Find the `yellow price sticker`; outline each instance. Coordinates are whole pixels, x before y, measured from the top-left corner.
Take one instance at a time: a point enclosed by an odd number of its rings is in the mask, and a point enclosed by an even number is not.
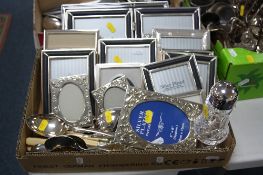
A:
[[[112,122],[112,112],[108,110],[107,109],[104,113],[105,117],[105,121],[109,124],[113,123]]]
[[[152,123],[153,113],[151,110],[147,110],[146,112],[145,110],[145,123],[149,124]]]
[[[202,109],[203,113],[203,114],[206,120],[208,119],[209,112],[208,111],[208,106],[205,104],[203,104],[203,111]]]
[[[253,56],[249,55],[248,56],[247,54],[246,59],[249,63],[254,63],[255,61]]]
[[[116,31],[116,28],[114,26],[111,22],[108,22],[106,26],[107,26],[108,30],[112,32],[113,33],[117,32]]]
[[[240,16],[244,16],[245,7],[246,6],[242,5],[240,7]]]
[[[121,56],[116,55],[115,57],[114,55],[113,61],[116,63],[122,63],[123,62],[121,58],[119,57]]]
[[[44,131],[46,128],[48,124],[48,120],[44,119],[43,119],[40,124],[38,128],[40,131]]]

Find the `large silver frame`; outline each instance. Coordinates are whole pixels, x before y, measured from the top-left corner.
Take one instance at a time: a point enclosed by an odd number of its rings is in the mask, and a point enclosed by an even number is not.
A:
[[[97,50],[98,34],[99,31],[97,30],[45,30],[44,33],[44,41],[43,48],[44,50],[57,49],[75,49],[80,48],[92,50]],[[65,41],[59,46],[49,46],[49,43],[52,42],[52,45],[53,43],[58,41],[52,41],[56,39],[54,38],[53,40],[49,41],[49,37],[53,35],[58,36],[59,36],[61,40]],[[77,41],[73,36],[76,36],[74,35],[81,35],[82,37],[83,38],[79,37]],[[80,43],[82,44],[84,45],[80,45]]]
[[[94,50],[67,50],[63,49],[65,50],[43,50],[41,54],[41,89],[42,95],[43,107],[44,113],[50,113],[51,111],[50,98],[50,79],[51,81],[50,65],[52,60],[60,60],[81,59],[79,58],[87,60],[86,61],[86,73],[88,74],[89,78],[89,83],[90,87],[89,88],[91,92],[94,88],[94,66],[96,58],[96,51]],[[70,71],[70,75],[76,75],[78,75],[75,73]],[[55,79],[60,78],[59,76]],[[69,75],[65,75],[65,76],[69,76]]]
[[[50,85],[51,93],[51,112],[53,113],[64,120],[68,125],[75,126],[92,126],[93,122],[93,118],[91,105],[90,96],[89,81],[89,77],[85,75],[81,75],[79,76],[74,76],[64,77],[51,81]],[[73,121],[68,120],[66,116],[63,115],[63,112],[60,104],[60,100],[59,100],[61,92],[62,92],[64,87],[70,84],[72,84],[78,87],[81,91],[83,96],[84,102],[84,110],[82,115],[79,120]],[[70,107],[74,108],[74,105]]]
[[[189,8],[155,8],[149,9],[151,8],[135,9],[134,11],[135,17],[136,31],[136,35],[135,35],[137,38],[150,37],[152,36],[152,30],[156,28],[171,28],[168,24],[174,24],[172,28],[177,29],[189,29],[198,30],[201,28],[200,17],[200,9],[198,8],[193,7]],[[151,25],[151,30],[146,33],[144,31],[144,22],[143,18],[153,18],[153,22]],[[165,22],[165,24],[161,24],[162,20],[160,19],[155,19],[158,17],[166,17],[167,20],[169,16],[173,18],[173,23]],[[189,17],[190,20],[182,19],[182,17]],[[149,27],[149,24],[146,26]]]
[[[66,15],[66,20],[67,20],[63,26],[65,30],[69,29],[84,30],[84,28],[76,28],[75,24],[76,20],[81,19],[86,19],[84,23],[82,24],[87,25],[89,25],[88,19],[108,19],[112,18],[116,19],[123,19],[125,22],[125,26],[116,26],[119,28],[123,27],[124,35],[125,36],[118,36],[118,38],[132,38],[133,36],[132,28],[133,16],[133,11],[129,9],[122,8],[114,9],[109,9],[100,8],[96,9],[92,9],[72,10],[67,10]],[[100,37],[102,38],[106,38],[110,36],[102,36],[102,29],[93,28],[100,31]],[[92,26],[91,29],[93,29]]]
[[[137,39],[133,38],[135,39],[103,39],[99,40],[99,58],[100,56],[99,62],[102,63],[110,63],[106,60],[108,60],[107,55],[108,48],[112,47],[119,48],[117,47],[121,48],[119,49],[127,47],[128,48],[135,47],[133,48],[138,48],[138,51],[140,51],[140,48],[145,47],[149,47],[149,52],[148,50],[149,56],[147,62],[135,62],[137,63],[141,63],[146,64],[157,61],[156,60],[156,53],[157,55],[156,46],[156,39],[152,38]],[[125,63],[136,63],[131,60],[131,62],[122,62]]]
[[[202,105],[196,103],[190,102],[177,98],[172,97],[158,93],[139,89],[131,87],[128,88],[126,95],[126,100],[123,108],[121,112],[121,116],[119,120],[115,134],[116,142],[128,146],[127,149],[136,149],[145,150],[149,149],[162,150],[175,150],[179,151],[188,150],[196,148],[196,140],[194,135],[193,126],[194,121],[202,111]],[[130,115],[132,110],[139,104],[148,101],[160,101],[169,103],[177,107],[183,111],[187,115],[190,122],[190,131],[187,138],[180,142],[176,144],[163,145],[150,143],[138,136],[136,132],[132,128],[130,122]],[[175,117],[174,115],[170,117]]]
[[[154,91],[160,93],[162,93],[157,91],[158,87],[157,86],[158,82],[155,82],[152,74],[168,70],[176,69],[179,68],[183,66],[187,66],[188,67],[183,72],[189,74],[190,82],[184,82],[184,80],[183,79],[183,84],[177,87],[173,85],[175,84],[166,76],[161,78],[160,77],[158,78],[166,81],[170,84],[167,84],[168,89],[170,88],[171,90],[178,89],[182,89],[182,87],[184,83],[186,87],[186,83],[191,85],[192,84],[194,86],[190,89],[194,89],[186,92],[178,92],[168,95],[184,97],[196,95],[200,95],[201,94],[202,86],[201,80],[199,74],[199,72],[194,54],[190,56],[184,56],[173,59],[165,60],[160,62],[154,63],[144,66],[143,71],[145,85],[147,90]],[[173,78],[174,78],[174,75],[169,75]],[[166,87],[164,91],[168,91]]]
[[[210,38],[210,32],[206,30],[197,30],[177,29],[154,29],[153,32],[153,37],[157,38],[158,51],[159,50],[175,50],[173,49],[180,50],[209,50],[211,49]]]
[[[110,63],[106,64],[96,64],[95,69],[95,87],[98,88],[105,85],[106,84],[119,77],[124,75],[127,78],[131,85],[140,88],[144,88],[142,73],[141,69],[143,65],[142,64],[130,63],[117,64],[113,63]],[[106,83],[102,83],[101,81],[102,71],[104,70],[112,70],[112,71],[114,74],[112,75],[112,79],[108,79],[110,80]],[[135,70],[140,71],[140,75],[139,76],[135,76],[138,74],[134,73],[131,73],[127,74],[127,70]],[[133,79],[129,78],[132,76],[136,77],[140,83],[137,83],[133,82]],[[121,73],[116,74],[113,72],[116,72],[116,70],[122,70]],[[109,75],[108,73],[107,75]]]
[[[207,68],[205,69],[207,70],[202,73],[200,68],[199,69],[199,71],[202,83],[205,90],[206,95],[208,95],[211,88],[214,84],[216,82],[217,76],[217,56],[198,54],[199,53],[194,53],[195,58],[197,62],[197,65],[200,67],[201,65],[205,65]],[[165,59],[169,59],[174,58],[174,59],[179,58],[183,56],[188,56],[192,55],[190,53],[174,52],[167,52],[165,56]],[[205,74],[208,76],[201,76]],[[205,78],[206,77],[208,78]]]

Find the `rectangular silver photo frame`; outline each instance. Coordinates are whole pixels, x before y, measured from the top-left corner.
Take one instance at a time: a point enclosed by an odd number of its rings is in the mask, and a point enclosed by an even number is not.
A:
[[[208,95],[209,91],[216,81],[217,75],[217,58],[216,56],[200,54],[196,53],[194,55],[197,62],[198,68],[199,68],[199,72],[204,90],[206,95]],[[172,58],[174,59],[179,58],[182,56],[190,56],[190,54],[184,53],[186,54],[181,53],[177,53],[169,52],[171,53],[166,53],[166,59],[170,59]]]
[[[178,29],[153,29],[153,37],[157,38],[158,51],[159,50],[175,50],[173,49],[180,50],[211,50],[210,32],[206,30],[198,30]]]
[[[124,9],[120,8],[116,9],[106,9],[100,8],[102,9],[97,9],[75,10],[68,10],[66,14],[67,14],[67,19],[66,24],[64,29],[87,30],[99,30],[100,38],[129,38],[133,37],[132,26],[133,17],[132,10],[128,9]]]
[[[50,105],[50,81],[56,79],[63,77],[75,75],[88,75],[89,79],[89,85],[90,93],[94,88],[94,67],[96,56],[96,51],[92,50],[43,50],[41,54],[41,87],[43,106],[44,113],[50,113],[51,110]],[[91,100],[92,104],[93,102],[92,98]]]
[[[95,67],[95,71],[96,71],[95,75],[96,89],[101,87],[110,82],[120,77],[125,75],[125,76],[130,84],[130,85],[134,86],[138,88],[144,88],[144,87],[141,68],[142,68],[142,64],[137,64],[133,63],[127,64],[129,63],[118,64],[114,63],[111,63],[107,64],[96,64]]]
[[[185,7],[183,8],[149,8],[135,9],[134,12],[135,16],[136,32],[135,31],[136,35],[137,38],[150,37],[152,36],[152,30],[156,28],[169,29],[186,29],[199,30],[201,26],[200,19],[200,9],[195,7]]]
[[[99,62],[102,63],[135,63],[148,64],[156,61],[156,39],[152,38],[147,38],[143,39],[103,39],[99,40]]]
[[[45,30],[44,33],[44,41],[43,48],[44,50],[57,49],[75,49],[79,48],[79,49],[83,48],[93,50],[97,50],[98,34],[98,30]]]
[[[170,59],[155,63],[144,66],[143,71],[145,86],[147,90],[153,91],[167,95],[184,97],[189,96],[200,94],[202,89],[202,84],[200,79],[199,72],[194,54],[190,56],[185,56],[179,57],[175,59]]]

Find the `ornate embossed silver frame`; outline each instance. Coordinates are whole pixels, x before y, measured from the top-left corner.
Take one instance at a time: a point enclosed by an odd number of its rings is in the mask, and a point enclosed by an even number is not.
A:
[[[197,62],[197,64],[199,68],[199,72],[203,86],[203,87],[205,90],[206,95],[208,95],[209,91],[216,81],[217,75],[217,58],[216,56],[200,54],[196,53],[194,55]],[[190,53],[170,52],[168,53],[166,53],[165,58],[166,59],[174,58],[183,56],[190,57],[191,54]]]
[[[104,113],[106,109],[105,110],[104,103],[104,98],[105,94],[109,89],[114,88],[119,88],[126,92],[127,88],[129,87],[129,83],[126,78],[127,77],[123,76],[119,78],[118,78],[103,86],[93,91],[92,90],[92,94],[96,102],[97,106],[97,110],[98,115]]]
[[[202,105],[196,103],[188,102],[184,100],[177,98],[172,97],[161,94],[155,92],[147,91],[131,87],[128,88],[126,95],[126,100],[123,108],[121,112],[121,116],[119,120],[115,134],[115,140],[117,143],[121,143],[125,145],[129,148],[145,149],[145,150],[149,149],[164,150],[175,150],[179,151],[184,150],[188,150],[196,148],[196,140],[194,135],[193,126],[194,121],[202,111]],[[138,136],[136,132],[132,128],[130,122],[130,114],[133,109],[139,104],[143,102],[147,102],[148,101],[160,101],[169,103],[176,106],[184,112],[187,116],[190,122],[190,131],[187,138],[179,143],[166,145],[154,144],[150,143]],[[175,117],[174,115],[170,117]]]
[[[153,37],[157,38],[157,42],[158,48],[160,50],[211,50],[210,37],[210,32],[206,30],[196,30],[176,29],[154,29],[153,32]]]
[[[87,74],[89,77],[89,88],[91,92],[94,88],[94,66],[96,57],[95,56],[95,51],[93,50],[84,50],[62,49],[60,50],[43,50],[41,54],[41,88],[43,107],[44,113],[50,113],[51,109],[50,104],[50,81],[53,77],[51,72],[52,68],[52,62],[55,61],[63,62],[63,64],[61,64],[57,63],[56,65],[61,67],[59,68],[53,69],[59,72],[55,77],[54,75],[54,79],[59,79],[57,78],[73,75],[78,75]],[[78,62],[74,61],[77,59],[81,61]],[[71,64],[74,63],[75,65]],[[81,67],[82,69],[79,68]]]
[[[118,63],[118,61],[114,61],[114,57],[118,56],[120,60],[121,59],[125,58],[127,60],[125,60],[120,63],[139,63],[146,64],[157,61],[156,60],[156,39],[152,38],[146,38],[142,39],[103,39],[99,40],[99,49],[100,63]],[[139,59],[137,58],[143,58],[141,59],[137,60]],[[142,60],[145,59],[147,60]]]
[[[134,11],[135,15],[136,31],[136,38],[151,37],[152,35],[152,30],[156,28],[160,28],[181,29],[194,29],[199,30],[201,26],[200,19],[200,9],[198,8],[193,7],[189,8],[149,8],[135,9]]]
[[[194,55],[192,55],[187,57],[183,56],[179,58],[166,60],[160,62],[154,63],[144,66],[143,71],[145,85],[147,90],[153,91],[164,94],[168,95],[185,97],[187,96],[200,95],[202,88],[202,86],[196,61]]]
[[[132,27],[132,23],[133,19],[132,10],[123,8],[114,9],[116,8],[111,9],[99,8],[95,9],[89,8],[91,9],[72,10],[68,10],[67,13],[66,20],[67,18],[66,25],[64,25],[64,29],[89,30],[92,29],[92,30],[97,29],[99,30],[100,36],[102,38],[129,38],[133,37]],[[98,25],[96,28],[94,24]],[[123,23],[123,27],[122,25],[120,26],[121,23]],[[109,31],[105,29],[107,29],[108,27]],[[107,25],[110,24],[110,26]],[[99,26],[102,25],[104,26]]]
[[[74,126],[91,126],[93,121],[93,117],[92,112],[90,97],[89,83],[89,79],[88,76],[84,75],[79,75],[81,76],[70,76],[51,81],[50,85],[51,95],[51,112],[53,113],[64,120],[68,124]],[[73,121],[68,120],[67,117],[69,116],[64,116],[60,102],[61,92],[62,92],[64,87],[65,87],[70,84],[71,84],[79,88],[83,96],[84,102],[84,110],[79,120]],[[71,106],[72,109],[75,106]]]

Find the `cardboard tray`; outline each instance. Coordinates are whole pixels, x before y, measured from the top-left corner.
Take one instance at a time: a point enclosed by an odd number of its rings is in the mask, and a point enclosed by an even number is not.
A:
[[[202,148],[188,151],[187,152],[177,151],[143,151],[129,152],[119,151],[108,153],[98,152],[100,153],[78,152],[34,153],[26,152],[26,138],[37,136],[32,132],[30,131],[25,124],[25,117],[34,114],[43,112],[39,107],[41,102],[41,97],[40,64],[40,53],[38,50],[36,57],[31,80],[28,90],[28,93],[26,101],[20,129],[20,133],[18,137],[16,156],[21,165],[26,171],[33,172],[77,172],[100,171],[148,170],[159,169],[195,168],[200,167],[217,167],[224,166],[229,160],[235,146],[235,140],[232,129],[227,140],[220,145],[215,150],[210,150]]]

